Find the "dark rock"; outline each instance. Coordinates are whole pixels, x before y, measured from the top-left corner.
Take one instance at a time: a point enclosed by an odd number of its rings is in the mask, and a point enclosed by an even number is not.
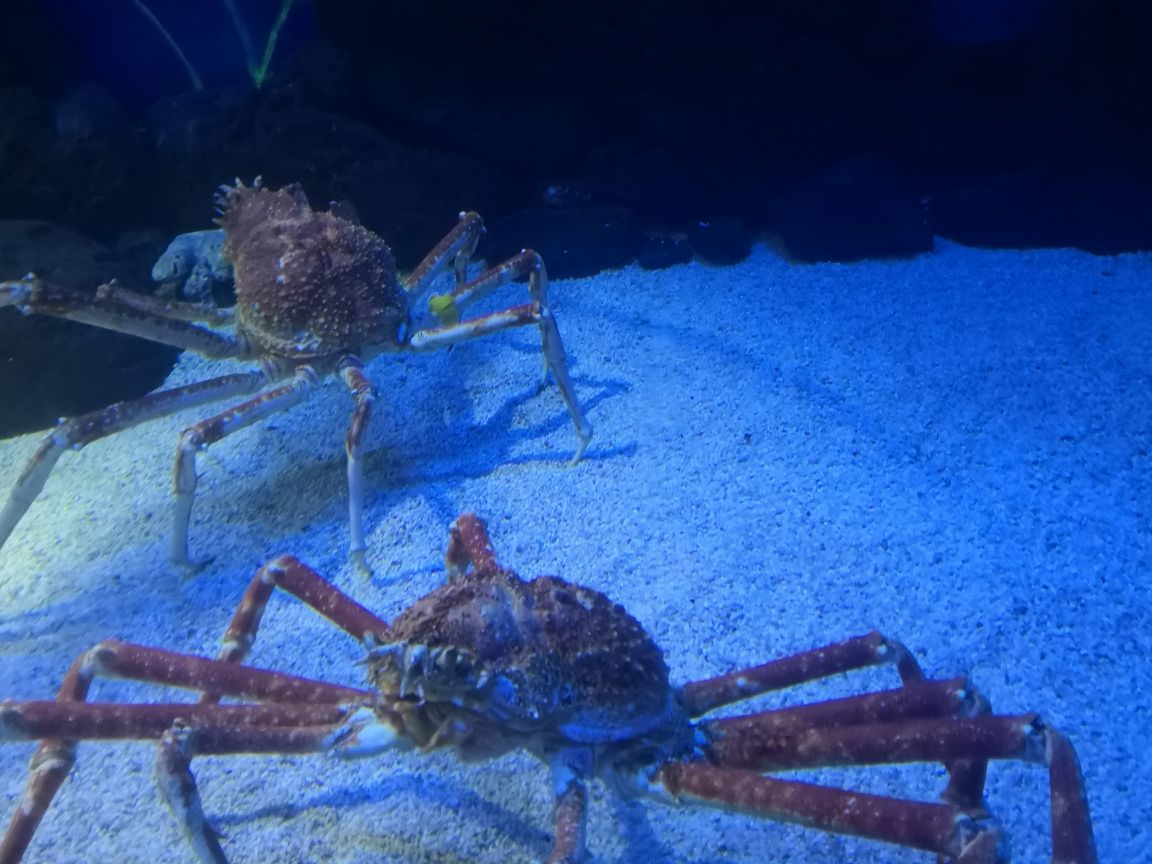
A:
[[[645,232],[638,253],[638,263],[643,269],[650,270],[664,269],[679,264],[687,263],[693,259],[693,250],[686,237],[680,234]]]
[[[636,259],[642,241],[635,215],[627,208],[590,206],[565,208],[537,208],[518,211],[490,225],[478,251],[491,265],[503,260],[525,248],[533,248],[544,258],[549,275],[555,278],[573,278],[593,275],[605,270],[623,267]]]
[[[1152,249],[1152,213],[1147,205],[1152,196],[1152,174],[1123,173],[1102,168],[1087,172],[1072,172],[1051,167],[1040,167],[938,192],[931,203],[939,235],[970,245],[1006,248],[1075,246],[1100,255]]]
[[[80,88],[62,102],[51,107],[21,88],[0,89],[0,158],[5,169],[0,173],[0,218],[37,218],[68,226],[109,243],[122,231],[148,220],[155,213],[156,189],[151,177],[151,155],[146,139],[128,124],[127,116],[109,92],[99,87]]]
[[[716,265],[727,265],[739,263],[749,256],[754,235],[753,231],[740,219],[730,216],[719,216],[699,221],[689,231],[688,240],[698,257],[706,263]]]
[[[104,86],[91,82],[86,82],[74,88],[63,98],[57,101],[53,107],[53,120],[57,140],[64,144],[74,144],[81,141],[114,135],[128,127],[128,114],[113,92]]]
[[[160,151],[193,153],[214,151],[232,144],[241,138],[251,120],[253,102],[249,90],[237,87],[178,94],[158,100],[150,109],[148,115],[148,129],[155,146]]]
[[[14,308],[0,308],[0,406],[0,438],[51,427],[59,418],[94,411],[117,401],[138,397],[158,387],[172,370],[178,350],[100,328],[46,316],[24,315]],[[43,278],[81,290],[92,290],[110,278],[126,276],[118,255],[101,244],[50,223],[26,221],[4,221],[0,223],[0,278],[15,279],[32,270]]]
[[[216,123],[206,116],[196,121],[211,132],[205,140],[167,137],[172,145],[158,149],[162,182],[157,194],[165,196],[171,234],[211,227],[214,194],[219,184],[238,178],[251,182],[258,174],[270,188],[299,181],[311,201],[321,208],[330,201],[349,201],[365,224],[391,246],[402,269],[414,266],[452,228],[460,211],[473,209],[492,219],[508,209],[509,193],[503,178],[489,167],[457,152],[411,147],[367,125],[316,108],[300,101],[291,89],[263,94],[249,106],[231,100],[191,105],[193,115],[216,110],[223,115]]]
[[[906,174],[885,161],[870,157],[859,157],[795,184],[772,201],[769,207],[770,226],[789,257],[797,261],[851,261],[867,258],[909,256],[932,250],[933,235],[923,197]]]

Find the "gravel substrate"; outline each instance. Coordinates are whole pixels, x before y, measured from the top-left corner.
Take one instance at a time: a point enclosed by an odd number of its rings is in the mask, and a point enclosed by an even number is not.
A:
[[[499,335],[433,355],[379,358],[368,367],[381,395],[368,439],[366,520],[375,579],[365,579],[347,564],[343,443],[350,401],[336,382],[305,405],[216,444],[202,458],[192,549],[215,560],[192,578],[169,566],[171,458],[186,415],[133,430],[63,457],[46,489],[0,554],[0,696],[49,699],[73,656],[106,636],[211,655],[248,579],[266,557],[291,550],[386,618],[440,582],[447,526],[461,510],[484,514],[502,559],[525,576],[555,573],[605,592],[640,619],[664,647],[676,681],[698,678],[875,629],[905,641],[932,675],[969,674],[1000,712],[1039,711],[1079,747],[1103,861],[1140,861],[1152,840],[1152,763],[1142,725],[1152,691],[1152,465],[1152,255],[1101,258],[1070,251],[978,251],[938,242],[936,251],[910,261],[794,267],[761,247],[742,265],[722,269],[690,264],[652,273],[635,268],[551,285],[554,307],[595,437],[582,464],[566,467],[577,441],[555,388],[535,392],[540,362],[535,332]],[[195,763],[206,807],[233,862],[514,863],[544,859],[550,846],[552,801],[547,771],[527,756],[463,766],[444,753],[355,761],[271,757],[208,758]],[[926,862],[931,856],[731,814],[624,801],[596,786],[588,841],[594,863]],[[152,786],[149,744],[88,744],[35,839],[28,861],[192,862]],[[273,601],[251,663],[338,681],[358,682],[360,648],[296,602]],[[988,798],[1010,835],[1016,863],[1038,864],[1048,858],[1047,773],[1037,765],[994,764]],[[932,798],[943,785],[939,766],[831,772],[820,778],[872,791]],[[9,813],[21,794],[31,744],[0,746],[0,806]],[[776,697],[777,703],[894,685],[892,670],[878,670]],[[0,442],[0,489],[8,489],[41,435]],[[96,699],[189,698],[122,682],[100,682]],[[184,356],[170,383],[194,380],[234,367]]]

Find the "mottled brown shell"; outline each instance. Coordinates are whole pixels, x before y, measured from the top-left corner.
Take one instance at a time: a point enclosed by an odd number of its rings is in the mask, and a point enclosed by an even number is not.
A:
[[[333,212],[313,211],[299,186],[293,185],[277,190],[239,185],[226,189],[221,198],[224,210],[218,222],[225,231],[224,253],[233,265],[237,299],[236,314],[239,330],[269,354],[304,359],[355,352],[366,346],[395,343],[408,319],[407,299],[398,281],[392,250],[377,236],[353,220]]]
[[[392,641],[434,649],[448,647],[465,651],[489,679],[507,682],[516,704],[499,706],[514,719],[539,721],[539,725],[560,728],[566,724],[604,731],[587,734],[611,738],[627,736],[664,718],[669,710],[671,690],[663,654],[636,619],[601,593],[549,576],[525,582],[509,570],[490,575],[468,574],[430,593],[400,615],[391,626]]]

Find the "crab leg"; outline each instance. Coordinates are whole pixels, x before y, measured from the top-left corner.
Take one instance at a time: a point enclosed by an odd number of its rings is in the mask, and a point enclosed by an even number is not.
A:
[[[0,711],[0,739],[44,738],[31,759],[29,782],[0,846],[0,864],[18,861],[56,793],[75,761],[75,739],[84,737],[80,717],[87,709],[82,708],[95,677],[129,677],[175,686],[222,691],[227,694],[269,699],[302,698],[309,702],[333,704],[350,700],[362,702],[371,695],[363,691],[262,670],[255,670],[196,657],[109,641],[100,644],[76,658],[65,677],[54,703],[5,703]],[[139,708],[147,711],[154,706],[116,706],[88,713],[114,725],[121,709]],[[174,710],[186,712],[190,706],[177,706]],[[160,717],[170,725],[171,717]]]
[[[924,675],[916,660],[901,643],[874,631],[866,635],[782,658],[757,666],[686,684],[682,691],[686,709],[690,717],[698,717],[724,705],[750,698],[770,691],[782,689],[837,674],[884,663],[894,663],[904,684],[924,680]]]
[[[199,726],[211,724],[250,729],[269,727],[305,727],[332,726],[347,718],[358,707],[349,703],[280,703],[209,705],[190,703],[142,704],[40,701],[0,703],[0,740],[7,742],[38,740],[66,734],[76,741],[105,740],[137,740],[158,739],[176,723]]]
[[[223,309],[212,304],[164,299],[121,288],[114,280],[97,287],[97,297],[103,300],[110,300],[120,305],[167,318],[190,322],[204,322],[216,326],[227,324],[234,321],[234,311],[230,309]]]
[[[431,310],[445,323],[455,323],[460,320],[461,310],[487,296],[502,287],[525,275],[529,276],[531,289],[531,274],[543,264],[541,258],[534,250],[526,249],[503,262],[480,273],[472,280],[464,281],[462,271],[457,268],[457,285],[450,294],[434,296],[430,302]]]
[[[385,622],[346,596],[321,576],[292,556],[281,556],[260,569],[250,582],[224,635],[218,660],[228,663],[241,663],[246,657],[254,642],[268,601],[277,585],[295,596],[364,643],[381,641],[389,628]],[[193,748],[185,731],[173,727],[162,736],[156,759],[155,770],[158,787],[169,808],[180,822],[184,836],[202,863],[221,864],[226,861],[216,835],[204,815],[191,765],[192,756],[204,752],[203,739]],[[217,704],[224,694],[217,690],[204,690],[199,700],[201,705]]]
[[[842,790],[803,782],[764,777],[753,771],[696,763],[672,763],[662,767],[652,779],[673,801],[701,804],[804,825],[820,830],[886,841],[951,857],[958,862],[992,864],[1000,858],[972,858],[963,856],[966,840],[974,834],[983,833],[983,826],[975,823],[959,808],[949,805],[904,800]]]
[[[476,513],[466,513],[459,516],[451,526],[448,546],[445,558],[445,566],[450,580],[464,574],[470,565],[479,576],[491,576],[499,573],[501,568],[497,560],[488,533],[486,523]]]
[[[460,213],[457,225],[432,249],[403,282],[404,290],[411,295],[415,304],[431,288],[436,278],[445,268],[450,261],[453,265],[457,287],[463,285],[469,259],[474,252],[479,239],[485,230],[479,213],[469,211]]]
[[[726,803],[755,813],[789,819],[831,830],[888,840],[967,860],[962,853],[969,843],[959,825],[967,812],[983,818],[983,808],[903,802],[761,777],[758,772],[813,767],[977,759],[1011,759],[1047,763],[1049,770],[1054,863],[1061,864],[1094,864],[1096,857],[1091,822],[1076,753],[1065,736],[1045,726],[1035,715],[1011,716],[984,715],[973,717],[924,719],[833,728],[816,728],[775,739],[761,734],[754,743],[750,726],[726,741],[723,736],[703,747],[710,764],[674,764],[661,769],[657,778],[678,798],[683,791],[708,803]]]
[[[195,493],[198,482],[196,467],[196,454],[204,448],[241,429],[251,425],[271,415],[295,406],[309,396],[319,383],[319,377],[309,365],[297,367],[292,381],[267,391],[187,428],[182,432],[175,459],[175,489],[174,528],[171,549],[171,560],[178,565],[197,569],[208,562],[193,563],[188,556],[188,532]]]
[[[246,658],[254,642],[268,601],[278,585],[363,642],[382,640],[388,629],[388,624],[351,599],[293,556],[281,556],[260,569],[250,582],[224,634],[218,660],[222,663],[240,664]],[[168,728],[161,738],[155,765],[156,781],[162,796],[181,825],[183,834],[200,861],[206,864],[222,864],[226,861],[215,832],[205,818],[191,764],[194,755],[205,753],[204,732],[198,732],[194,744],[186,728]],[[199,700],[201,705],[216,705],[225,694],[217,689],[204,689]],[[272,743],[274,739],[262,730],[248,728],[250,735],[263,735],[264,741]],[[329,728],[311,732],[314,741],[328,735]],[[334,721],[317,719],[300,725],[313,726]],[[305,736],[305,744],[310,730],[297,730],[298,737]]]
[[[584,860],[588,801],[587,780],[593,769],[593,758],[588,750],[577,748],[569,748],[556,752],[549,760],[555,798],[554,819],[555,831],[552,848],[544,864],[577,864]]]
[[[358,360],[348,357],[340,371],[341,378],[355,399],[355,405],[347,433],[345,443],[349,505],[350,556],[359,571],[369,577],[373,574],[366,560],[366,545],[363,526],[363,495],[362,462],[363,438],[370,420],[375,396],[372,386]]]
[[[353,600],[294,556],[283,555],[265,564],[252,579],[223,637],[219,661],[240,662],[247,656],[253,643],[268,601],[276,587],[288,592],[367,646],[386,640],[389,628],[386,622]],[[209,701],[206,694],[201,701]]]
[[[47,283],[31,274],[22,280],[0,282],[0,306],[15,306],[26,314],[44,314],[81,322],[200,353],[211,358],[250,359],[254,356],[246,340],[217,332],[190,322],[193,314],[191,309],[174,309],[170,312],[158,304],[150,304],[145,300],[126,302],[122,299],[124,292],[116,288],[101,288],[93,295]],[[199,318],[211,317],[201,314]]]
[[[96,440],[160,417],[168,416],[185,409],[258,390],[268,379],[262,371],[229,375],[153,393],[137,399],[120,402],[94,412],[62,421],[42,442],[21,472],[0,515],[0,549],[4,544],[18,523],[41,492],[49,475],[62,454],[68,449],[79,449]]]
[[[965,758],[1043,760],[1048,732],[1035,715],[1008,716],[982,715],[975,717],[934,717],[822,727],[783,733],[777,738],[759,737],[756,723],[717,730],[709,729],[715,735],[703,748],[705,756],[715,764],[766,771],[834,766],[900,763]]]
[[[738,716],[703,721],[696,726],[707,735],[710,746],[733,754],[756,741],[841,727],[930,717],[969,716],[978,704],[976,695],[963,677],[947,681],[914,682],[903,688],[859,695]],[[739,764],[725,760],[721,764]]]
[[[228,864],[215,832],[204,815],[196,782],[190,768],[191,759],[199,755],[227,755],[241,753],[309,754],[326,752],[342,758],[360,758],[407,745],[401,736],[402,722],[398,716],[385,711],[360,708],[332,724],[264,727],[227,723],[196,725],[178,721],[162,735],[155,770],[155,775],[161,795],[181,824],[182,832],[202,864]],[[220,712],[224,706],[208,706]]]
[[[717,677],[687,684],[683,689],[685,704],[690,716],[699,716],[726,704],[836,674],[885,663],[894,663],[906,688],[924,681],[925,676],[917,661],[903,644],[875,632]],[[986,760],[958,759],[945,764],[951,780],[942,797],[960,806],[975,807],[982,800],[987,768]],[[989,709],[984,698],[970,690],[966,695],[967,713],[986,713]]]
[[[531,302],[456,323],[415,331],[409,340],[408,347],[415,351],[435,350],[495,332],[536,323],[540,330],[545,373],[551,372],[575,427],[580,442],[570,464],[578,462],[583,455],[592,437],[592,428],[584,416],[578,402],[568,373],[566,355],[559,331],[547,302],[547,277],[542,259],[535,251],[525,250],[460,288],[452,297],[464,302],[524,275],[528,276]]]
[[[48,702],[0,703],[0,740],[33,740],[41,736],[66,734],[76,739],[160,739],[155,775],[163,798],[180,821],[183,831],[201,862],[221,864],[226,861],[215,834],[204,817],[190,763],[193,756],[245,753],[303,754],[329,752],[344,758],[357,758],[404,746],[402,718],[383,709],[370,706],[373,696],[340,704],[192,705],[188,704],[138,705]],[[74,760],[74,745],[68,741],[67,764],[52,763],[50,771],[39,771],[37,759],[45,753],[46,740],[33,759],[33,776],[0,846],[0,864],[19,862],[56,791]]]

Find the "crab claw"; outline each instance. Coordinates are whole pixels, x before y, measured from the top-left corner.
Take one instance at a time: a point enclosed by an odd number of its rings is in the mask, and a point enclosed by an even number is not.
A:
[[[325,740],[324,749],[335,757],[350,759],[371,756],[387,751],[407,749],[411,746],[399,717],[382,710],[365,707],[352,712]]]

